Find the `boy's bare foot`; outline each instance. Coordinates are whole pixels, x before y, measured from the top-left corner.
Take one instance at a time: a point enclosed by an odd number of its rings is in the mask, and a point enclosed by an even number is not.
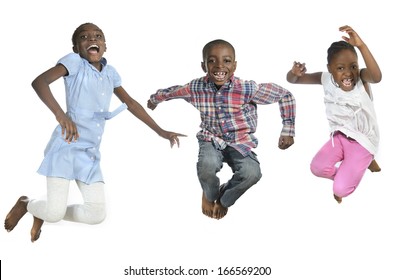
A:
[[[370,163],[370,164],[368,168],[371,172],[380,172],[381,170],[381,169],[375,159]]]
[[[220,200],[217,200],[214,206],[213,213],[213,218],[217,219],[221,219],[222,218],[227,214],[228,210],[228,208],[223,206],[222,205],[219,201]]]
[[[215,203],[213,202],[208,201],[204,193],[203,192],[202,199],[202,213],[207,216],[213,218],[214,209]]]
[[[21,218],[27,213],[27,209],[28,197],[26,196],[21,196],[7,215],[4,224],[5,229],[9,232],[13,230],[18,223]]]
[[[43,224],[44,221],[43,220],[36,217],[34,217],[34,220],[33,225],[31,231],[31,242],[34,242],[39,239],[41,232],[41,228]]]
[[[334,194],[334,199],[340,204],[342,202],[342,198]]]

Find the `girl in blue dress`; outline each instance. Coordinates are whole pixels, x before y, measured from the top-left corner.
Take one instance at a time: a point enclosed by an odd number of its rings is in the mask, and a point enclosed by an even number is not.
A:
[[[103,55],[106,50],[106,43],[103,31],[93,23],[86,23],[79,26],[72,35],[73,52],[60,59],[57,64],[37,77],[31,84],[40,98],[53,113],[59,124],[54,131],[44,153],[45,157],[37,172],[47,177],[47,200],[30,199],[25,196],[21,196],[6,217],[4,225],[7,231],[12,231],[27,211],[32,214],[34,218],[31,234],[31,241],[35,242],[39,238],[43,222],[57,222],[61,220],[65,220],[89,224],[97,224],[103,221],[106,215],[104,189],[104,183],[100,166],[100,144],[104,130],[105,122],[126,109],[156,132],[160,136],[170,141],[171,147],[175,144],[179,145],[179,137],[184,135],[164,130],[149,116],[140,104],[131,97],[121,85],[121,79],[115,68],[109,65]],[[67,113],[63,110],[54,97],[50,88],[50,84],[64,76],[66,95]],[[75,180],[84,200],[84,204],[67,205],[70,180]],[[122,105],[113,112],[109,112],[110,101],[113,93],[121,100]]]

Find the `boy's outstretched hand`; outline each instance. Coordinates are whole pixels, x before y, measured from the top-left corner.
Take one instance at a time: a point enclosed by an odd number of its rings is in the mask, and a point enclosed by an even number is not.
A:
[[[149,100],[148,99],[147,106],[148,108],[152,110],[153,110],[158,106],[154,104]]]
[[[187,135],[182,134],[168,131],[164,131],[162,135],[160,135],[164,138],[169,140],[171,148],[172,148],[176,143],[179,148],[180,142],[178,137],[187,137]]]
[[[287,149],[288,148],[294,144],[294,138],[291,136],[280,136],[279,141],[278,147],[283,150]]]

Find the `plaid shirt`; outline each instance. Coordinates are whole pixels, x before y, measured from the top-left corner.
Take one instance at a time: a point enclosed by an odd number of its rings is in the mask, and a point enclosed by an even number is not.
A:
[[[252,150],[250,149],[257,147],[258,141],[254,135],[257,125],[257,104],[265,105],[278,102],[283,125],[281,135],[286,136],[295,136],[295,110],[296,106],[294,97],[289,91],[273,83],[266,83],[258,84],[253,81],[248,81],[242,80],[234,76],[219,89],[206,76],[201,78],[195,79],[183,86],[173,86],[166,89],[159,89],[156,94],[151,95],[150,101],[156,105],[163,101],[181,98],[190,103],[199,110],[201,118],[201,130],[197,134],[198,139],[204,141],[213,141],[217,149],[223,149],[228,145],[236,149],[245,156]]]

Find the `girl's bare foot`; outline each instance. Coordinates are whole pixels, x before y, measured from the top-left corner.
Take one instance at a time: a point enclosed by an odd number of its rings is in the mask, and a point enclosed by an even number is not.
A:
[[[31,231],[31,242],[34,242],[39,239],[41,232],[41,228],[43,224],[44,221],[43,220],[36,217],[34,217],[34,220],[33,225]]]
[[[370,164],[368,168],[371,172],[380,172],[381,170],[381,169],[375,159],[370,163]]]
[[[213,202],[208,201],[204,193],[203,192],[202,199],[202,213],[207,216],[213,218],[213,211],[215,203]]]
[[[27,212],[28,197],[26,196],[21,196],[7,215],[4,224],[5,229],[9,232],[13,230],[18,223],[19,221]]]
[[[217,219],[221,219],[222,218],[227,214],[228,210],[228,208],[223,206],[222,205],[219,201],[220,200],[217,200],[214,206],[213,213],[213,218]]]
[[[342,198],[334,194],[334,199],[340,204],[342,202]]]

